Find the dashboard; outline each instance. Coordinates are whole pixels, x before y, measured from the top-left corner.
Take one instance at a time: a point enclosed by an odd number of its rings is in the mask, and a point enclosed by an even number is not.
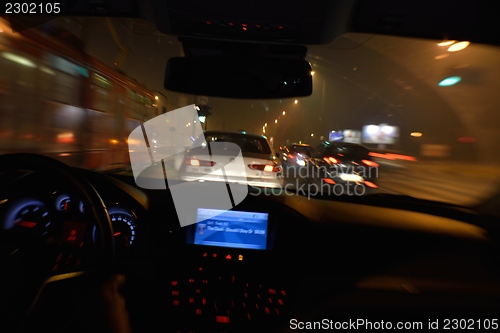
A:
[[[289,319],[365,316],[380,316],[387,313],[440,315],[444,313],[483,315],[499,313],[500,281],[497,221],[471,212],[399,201],[367,199],[348,200],[304,197],[299,195],[280,196],[250,195],[234,209],[226,212],[207,208],[198,208],[196,224],[181,228],[168,190],[145,190],[135,187],[132,177],[80,170],[98,192],[107,207],[113,229],[116,251],[116,271],[124,273],[128,281],[124,291],[133,326],[140,327],[142,331],[195,331],[210,327],[212,331],[254,331],[263,328],[285,330]],[[82,242],[97,242],[100,233],[86,217],[85,203],[66,184],[47,180],[36,174],[15,173],[1,176],[7,179],[9,194],[0,205],[0,215],[3,229],[21,235],[28,241],[36,240],[54,243],[55,254],[61,256],[56,262],[55,270],[76,271],[91,266],[93,253],[82,253]]]

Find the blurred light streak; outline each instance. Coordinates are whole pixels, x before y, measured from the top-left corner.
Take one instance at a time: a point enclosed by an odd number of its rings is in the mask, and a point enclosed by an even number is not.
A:
[[[449,52],[455,52],[460,51],[464,49],[470,45],[470,42],[466,41],[462,41],[464,42],[458,42],[450,46],[448,49]]]

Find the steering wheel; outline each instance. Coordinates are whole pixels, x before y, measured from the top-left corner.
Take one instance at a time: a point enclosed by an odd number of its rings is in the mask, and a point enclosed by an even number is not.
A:
[[[0,179],[7,178],[11,183],[0,181],[0,263],[4,282],[0,287],[0,331],[11,332],[24,332],[32,329],[43,330],[44,326],[53,331],[58,329],[56,325],[64,325],[69,320],[62,311],[69,306],[62,299],[75,299],[74,289],[84,286],[89,289],[99,281],[112,274],[114,255],[114,243],[111,224],[105,205],[95,188],[80,174],[74,169],[59,161],[42,155],[23,153],[0,155]],[[17,224],[7,226],[9,207],[16,198],[12,193],[25,193],[27,197],[36,192],[37,179],[41,179],[43,184],[61,184],[82,201],[84,210],[80,215],[79,219],[72,216],[54,218],[51,224],[57,224],[49,236],[42,237],[40,233],[36,233],[38,221],[27,221],[14,217]],[[51,309],[56,303],[61,309]],[[44,214],[50,214],[48,208]],[[68,311],[77,312],[77,308]],[[32,211],[40,209],[36,207]]]

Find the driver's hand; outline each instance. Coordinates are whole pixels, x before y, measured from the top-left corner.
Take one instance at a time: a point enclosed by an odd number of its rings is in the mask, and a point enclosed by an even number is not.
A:
[[[99,291],[99,295],[101,299],[102,311],[105,321],[108,326],[108,331],[111,333],[130,333],[132,332],[125,300],[123,296],[120,294],[120,290],[125,282],[125,276],[120,274],[112,276],[102,284]]]

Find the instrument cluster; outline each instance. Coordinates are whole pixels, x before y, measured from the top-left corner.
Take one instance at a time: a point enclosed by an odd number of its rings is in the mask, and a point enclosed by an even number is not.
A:
[[[47,200],[37,196],[18,196],[6,199],[0,198],[0,228],[6,231],[10,231],[31,237],[46,239],[53,238],[62,240],[66,243],[83,242],[88,234],[95,243],[97,235],[97,229],[95,224],[86,222],[85,205],[81,199],[67,192],[55,192],[51,194]],[[118,202],[106,203],[116,243],[121,248],[130,248],[136,239],[137,223],[137,217],[134,212]],[[68,226],[82,225],[82,228],[71,227],[67,232]]]

